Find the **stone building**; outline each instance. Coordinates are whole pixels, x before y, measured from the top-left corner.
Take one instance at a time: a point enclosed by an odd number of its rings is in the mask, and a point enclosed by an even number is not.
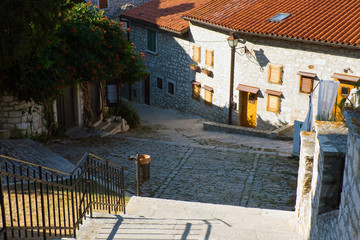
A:
[[[337,122],[316,122],[315,132],[301,132],[301,148],[298,178],[297,197],[296,205],[295,209],[298,223],[298,231],[306,236],[306,239],[318,239],[337,240],[360,239],[360,151],[359,122],[360,116],[359,111],[350,111],[345,113],[346,120],[346,124]]]
[[[359,32],[358,11],[351,11],[360,5],[358,1],[349,1],[347,5],[337,1],[303,1],[299,0],[283,1],[265,0],[249,1],[161,0],[155,0],[124,12],[120,16],[130,21],[130,38],[139,52],[145,52],[150,76],[132,89],[132,98],[144,103],[165,108],[172,108],[201,115],[212,120],[228,124],[231,115],[231,122],[238,125],[263,128],[293,124],[294,120],[303,121],[309,108],[309,94],[313,92],[313,106],[317,104],[319,80],[333,80],[341,82],[337,102],[348,95],[354,83],[359,80],[360,70]],[[231,51],[227,39],[233,33],[240,40],[235,50],[233,83],[231,85]],[[194,71],[188,67],[193,63],[200,68]],[[334,12],[347,12],[340,16],[334,17]],[[204,71],[209,70],[209,74]]]

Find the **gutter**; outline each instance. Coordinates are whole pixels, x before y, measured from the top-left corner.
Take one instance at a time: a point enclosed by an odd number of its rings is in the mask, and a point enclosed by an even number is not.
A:
[[[309,43],[327,46],[352,49],[360,50],[360,46],[346,45],[342,45],[334,43],[325,42],[312,40],[302,39],[292,38],[288,37],[284,37],[272,35],[268,35],[264,34],[241,31],[240,31],[226,27],[225,27],[211,23],[206,22],[199,20],[198,20],[183,16],[182,18],[191,22],[193,22],[204,25],[210,27],[225,31],[230,31],[230,33],[234,33],[246,35],[251,36],[262,37],[266,37],[278,40],[297,41],[295,42]]]
[[[147,22],[130,17],[122,15],[119,16],[125,19],[127,19],[133,22],[143,24],[153,28],[166,31],[180,36],[184,34],[190,30],[189,27],[186,28],[181,31],[178,31],[163,27],[149,22]]]

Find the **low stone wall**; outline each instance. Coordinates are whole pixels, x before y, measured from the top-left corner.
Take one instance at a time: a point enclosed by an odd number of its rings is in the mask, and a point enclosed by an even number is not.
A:
[[[0,97],[0,128],[9,130],[10,136],[15,134],[17,130],[21,130],[23,134],[29,134],[27,135],[36,134],[40,134],[45,131],[45,128],[42,119],[41,115],[42,111],[42,107],[33,103],[29,102],[20,102],[16,97],[6,94]]]
[[[272,131],[268,130],[260,130],[256,128],[243,127],[234,125],[230,125],[221,123],[213,122],[204,122],[203,125],[203,129],[205,130],[220,131],[224,131],[228,133],[231,133],[248,135],[252,136],[269,138],[274,139],[288,140],[292,140],[293,139],[286,136],[282,136],[281,133],[282,132],[286,130],[286,128],[290,128],[293,126],[285,126],[281,128]]]
[[[316,133],[301,133],[301,147],[299,168],[296,211],[299,232],[305,235],[307,239],[320,239],[335,240],[360,239],[360,135],[360,113],[349,112],[345,114],[349,133],[344,123],[332,122],[315,122]]]

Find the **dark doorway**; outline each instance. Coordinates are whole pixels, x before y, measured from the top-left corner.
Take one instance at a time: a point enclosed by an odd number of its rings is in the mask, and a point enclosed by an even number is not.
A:
[[[92,85],[91,83],[89,94],[90,92],[90,104],[91,110],[93,114],[92,124],[96,123],[97,122],[101,119],[102,108],[101,103],[102,101],[100,91],[100,84],[98,83],[93,83]]]
[[[68,129],[75,126],[76,124],[75,112],[74,95],[74,89],[75,88],[72,87],[65,89],[63,95],[58,99],[57,100],[57,118],[59,127],[64,127],[62,128]]]
[[[144,99],[144,103],[150,105],[150,78],[148,74],[145,78],[144,82],[145,84]]]

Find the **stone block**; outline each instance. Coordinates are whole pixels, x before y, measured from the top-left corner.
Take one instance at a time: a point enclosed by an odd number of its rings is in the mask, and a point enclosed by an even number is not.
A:
[[[16,123],[21,123],[22,121],[22,119],[20,118],[8,118],[7,121],[7,123],[18,124]]]
[[[14,97],[12,96],[3,96],[2,99],[3,102],[10,102],[14,101]]]
[[[9,117],[15,118],[13,117],[19,118],[17,117],[22,117],[22,112],[20,111],[12,111],[8,113],[9,115]]]

